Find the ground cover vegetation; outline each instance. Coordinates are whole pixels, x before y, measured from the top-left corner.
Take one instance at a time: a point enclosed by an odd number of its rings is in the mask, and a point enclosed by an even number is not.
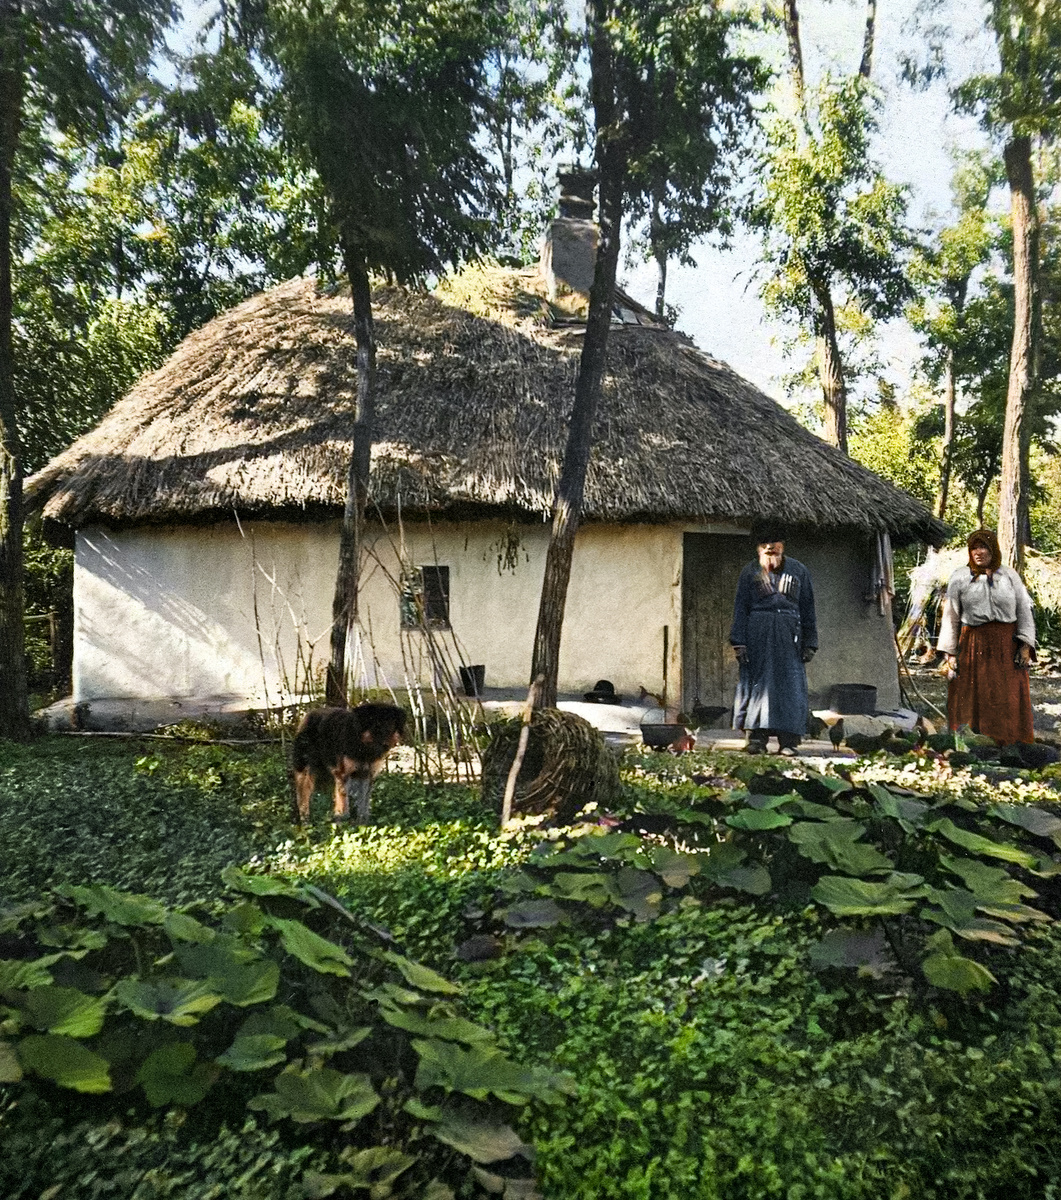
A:
[[[1050,1196],[1061,1181],[1056,1142],[1061,977],[1061,807],[1052,775],[976,762],[944,744],[861,761],[843,776],[730,755],[628,755],[619,796],[561,829],[523,822],[502,833],[474,789],[389,773],[378,784],[372,827],[291,829],[282,745],[239,747],[46,739],[31,749],[5,743],[0,758],[0,981],[0,1190],[5,1195],[255,1196],[504,1194],[513,1197]]]

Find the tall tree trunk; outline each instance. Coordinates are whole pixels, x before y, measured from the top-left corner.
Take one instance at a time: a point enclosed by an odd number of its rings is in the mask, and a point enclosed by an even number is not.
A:
[[[824,439],[847,454],[846,388],[837,337],[834,306],[828,285],[823,282],[813,284],[817,304],[815,327],[818,373],[824,401]]]
[[[12,177],[20,130],[23,81],[20,4],[5,0],[0,5],[0,736],[22,741],[29,738],[28,687],[24,645],[23,536],[22,480],[16,419],[17,401],[14,379],[11,225],[13,204]]]
[[[946,355],[944,385],[944,408],[945,424],[942,445],[942,458],[939,491],[937,501],[937,515],[941,521],[945,518],[948,500],[954,433],[956,391],[955,370],[955,359],[953,347],[949,347]]]
[[[586,475],[592,447],[593,426],[601,387],[614,301],[626,169],[625,152],[617,137],[614,68],[607,24],[612,14],[610,0],[588,0],[586,7],[587,26],[590,32],[591,93],[595,116],[600,213],[600,239],[564,460],[553,504],[551,536],[548,546],[530,676],[544,678],[538,701],[543,708],[556,706],[561,635],[575,540],[581,514]]]
[[[867,0],[866,18],[864,33],[863,51],[858,74],[864,79],[868,80],[871,74],[875,35],[875,29],[877,0]]]
[[[355,240],[344,236],[342,241],[344,262],[352,292],[357,353],[357,396],[337,573],[333,601],[330,658],[326,681],[326,700],[329,705],[345,706],[348,701],[348,666],[346,652],[349,638],[359,619],[359,574],[368,494],[375,411],[375,349],[370,284],[365,257]]]
[[[1004,563],[1022,572],[1028,525],[1028,491],[1031,420],[1037,384],[1036,372],[1041,308],[1039,270],[1039,220],[1035,201],[1030,137],[1013,136],[1004,148],[1004,158],[1010,190],[1013,239],[1014,327],[1010,361],[1003,440],[998,534]]]
[[[665,298],[667,281],[668,255],[662,236],[663,230],[659,214],[660,206],[659,199],[656,195],[653,199],[653,207],[650,222],[650,239],[652,255],[656,262],[658,271],[655,310],[656,316],[662,319],[665,315]]]
[[[790,69],[795,89],[797,105],[802,115],[804,108],[805,79],[800,36],[800,27],[797,0],[784,0],[784,21],[787,43]]]

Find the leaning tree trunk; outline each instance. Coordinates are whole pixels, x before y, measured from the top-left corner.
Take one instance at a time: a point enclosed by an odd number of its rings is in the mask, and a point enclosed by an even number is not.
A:
[[[364,256],[354,241],[343,238],[344,261],[352,292],[357,352],[357,395],[337,572],[333,601],[330,658],[326,681],[326,700],[329,705],[346,706],[348,699],[348,668],[346,654],[350,635],[359,620],[359,572],[368,495],[375,410],[375,349],[369,276]]]
[[[23,741],[29,737],[28,692],[24,644],[23,543],[23,514],[19,440],[15,421],[17,404],[14,377],[11,225],[12,221],[12,174],[20,127],[22,93],[20,6],[8,2],[0,6],[0,736]]]
[[[870,79],[871,74],[875,35],[877,0],[867,0],[866,16],[864,31],[863,50],[859,70],[859,75],[866,80]]]
[[[591,90],[597,130],[596,159],[598,170],[600,210],[600,239],[564,460],[553,504],[551,536],[547,552],[530,678],[544,677],[538,703],[542,707],[556,706],[560,641],[575,540],[581,514],[585,482],[592,445],[593,426],[600,393],[612,313],[619,252],[625,176],[625,154],[617,140],[614,68],[607,26],[612,11],[608,0],[588,0],[586,14],[590,37]]]
[[[944,392],[944,431],[942,445],[942,457],[939,490],[937,502],[937,516],[941,521],[945,518],[948,501],[949,485],[951,473],[955,415],[956,391],[955,368],[955,357],[953,347],[947,349],[945,365]]]
[[[834,306],[827,283],[816,283],[814,289],[818,310],[816,314],[816,342],[818,373],[824,402],[824,439],[847,454],[847,435],[846,388],[837,337]]]
[[[1022,572],[1028,525],[1028,489],[1031,419],[1035,396],[1040,310],[1039,253],[1039,224],[1034,192],[1030,137],[1012,137],[1003,153],[1010,188],[1013,237],[1014,318],[1003,439],[998,535],[1004,564]]]

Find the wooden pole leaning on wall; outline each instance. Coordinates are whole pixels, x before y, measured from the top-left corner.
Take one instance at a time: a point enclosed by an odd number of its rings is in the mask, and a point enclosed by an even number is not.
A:
[[[544,674],[538,674],[530,686],[522,715],[522,727],[516,753],[507,778],[503,799],[501,817],[501,827],[504,828],[510,820],[512,804],[518,775],[524,759],[529,741],[533,712],[539,691],[544,683]]]

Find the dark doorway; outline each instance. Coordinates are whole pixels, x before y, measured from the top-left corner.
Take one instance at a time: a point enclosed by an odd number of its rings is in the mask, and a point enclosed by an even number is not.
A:
[[[697,706],[731,709],[737,682],[737,666],[729,645],[729,632],[738,577],[744,564],[752,558],[748,539],[730,535],[686,533],[683,541],[682,650],[683,707],[689,714]],[[711,724],[725,724],[728,719],[724,716]]]

